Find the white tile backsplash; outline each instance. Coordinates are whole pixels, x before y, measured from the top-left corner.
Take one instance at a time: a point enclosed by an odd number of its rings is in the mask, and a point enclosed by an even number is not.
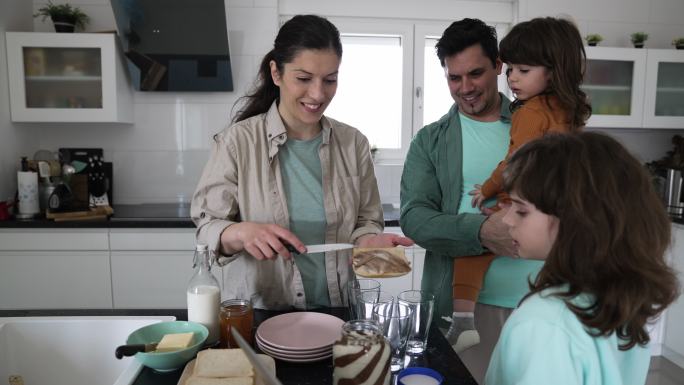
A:
[[[111,156],[114,170],[114,189],[113,193],[115,202],[120,203],[183,202],[189,202],[209,156],[208,151],[201,151],[114,151]]]
[[[237,8],[228,10],[228,27],[231,50],[237,53],[245,55],[253,55],[262,56],[273,48],[273,40],[277,33],[278,23],[278,17],[277,8],[261,8]]]
[[[278,28],[279,11],[286,13],[288,9],[325,10],[351,16],[362,16],[363,2],[355,0],[356,8],[335,3],[309,3],[302,0],[227,0],[227,15],[233,77],[235,91],[215,93],[134,92],[134,124],[14,124],[2,136],[3,141],[22,137],[31,138],[29,156],[40,148],[56,151],[60,147],[98,147],[104,149],[106,159],[114,163],[114,198],[116,203],[132,203],[189,201],[208,157],[211,137],[228,123],[234,103],[252,86],[263,55],[271,49]],[[672,37],[684,34],[681,17],[684,13],[684,0],[656,0],[652,2],[637,0],[609,0],[603,1],[519,0],[520,19],[524,20],[537,16],[570,14],[579,25],[583,35],[592,32],[604,34],[603,46],[630,46],[628,37],[631,32],[644,29],[652,35],[646,46],[654,48],[669,48]],[[674,131],[607,130],[607,132],[621,139],[630,150],[637,152],[642,160],[651,160],[662,156]],[[92,18],[87,31],[114,30],[115,24],[109,0],[70,0]],[[382,202],[398,203],[402,165],[376,165],[376,171]],[[473,2],[451,2],[447,0],[430,0],[423,13],[427,14],[444,5],[454,7],[458,4],[473,6]],[[27,15],[27,21],[32,21],[35,31],[54,31],[49,19],[44,23]],[[10,159],[2,158],[1,175],[11,174],[6,168],[15,169]],[[500,11],[509,9],[506,1],[494,1],[486,3]],[[397,9],[415,9],[410,1],[401,1]],[[37,0],[32,3],[34,11],[47,1]],[[450,20],[472,15],[455,14],[445,17]],[[415,18],[417,14],[408,14],[396,17]],[[22,147],[28,141],[16,139]],[[370,11],[380,6],[369,4]]]

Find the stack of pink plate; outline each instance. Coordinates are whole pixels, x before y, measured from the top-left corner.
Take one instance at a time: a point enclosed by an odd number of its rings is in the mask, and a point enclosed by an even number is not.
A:
[[[312,312],[292,312],[273,317],[261,323],[256,332],[256,344],[262,352],[277,359],[292,362],[312,362],[326,359],[332,356],[332,344],[340,338],[343,321],[336,317],[327,314]]]

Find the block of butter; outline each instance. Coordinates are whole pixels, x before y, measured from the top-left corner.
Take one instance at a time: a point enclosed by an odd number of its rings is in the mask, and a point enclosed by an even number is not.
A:
[[[189,332],[187,333],[183,333],[165,334],[162,339],[157,345],[156,352],[166,352],[184,349],[192,344],[193,340],[194,333]]]

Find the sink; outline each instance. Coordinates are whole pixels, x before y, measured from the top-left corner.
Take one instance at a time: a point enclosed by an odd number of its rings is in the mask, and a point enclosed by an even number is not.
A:
[[[145,325],[162,321],[175,320],[175,317],[163,316],[151,316],[129,317],[110,316],[102,317],[22,317],[0,318],[0,383],[6,383],[11,376],[21,376],[24,384],[47,385],[81,385],[104,384],[127,385],[132,383],[142,368],[140,364],[131,356],[118,361],[114,355],[115,348],[125,343],[127,336],[133,331]]]

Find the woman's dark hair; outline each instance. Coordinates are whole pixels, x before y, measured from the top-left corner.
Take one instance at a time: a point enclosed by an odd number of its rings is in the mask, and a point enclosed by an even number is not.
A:
[[[576,26],[568,20],[546,17],[537,18],[515,25],[499,44],[500,57],[503,62],[509,64],[522,64],[536,66],[543,66],[551,71],[551,79],[549,88],[547,92],[557,96],[562,107],[567,113],[571,131],[576,131],[584,126],[591,113],[591,107],[587,101],[587,95],[580,88],[585,71],[586,55],[581,36]],[[512,105],[512,109],[519,107],[522,103],[516,100]]]
[[[285,64],[291,62],[300,51],[309,49],[320,50],[332,49],[341,59],[342,55],[342,46],[338,29],[325,18],[314,15],[296,15],[282,25],[275,40],[273,49],[264,56],[260,65],[255,85],[252,91],[237,101],[236,104],[245,102],[244,107],[239,110],[233,121],[238,122],[253,116],[266,112],[279,95],[279,89],[273,82],[271,75],[270,62],[275,62],[279,72],[282,72]]]
[[[557,238],[536,280],[530,286],[531,291],[526,297],[552,287],[562,287],[552,295],[559,296],[584,325],[592,336],[607,336],[614,332],[621,341],[620,350],[627,350],[638,344],[642,346],[649,342],[649,335],[645,327],[647,322],[665,309],[678,295],[678,283],[676,275],[663,258],[670,241],[670,221],[645,169],[628,151],[615,140],[603,134],[585,132],[574,134],[551,134],[523,145],[510,157],[504,176],[504,187],[507,192],[513,192],[547,215],[555,216],[559,221]],[[572,299],[581,294],[588,294],[593,301],[587,308],[572,303]]]
[[[464,19],[454,22],[447,28],[435,46],[441,66],[445,67],[445,58],[459,53],[467,48],[476,44],[480,44],[485,54],[491,61],[493,66],[496,67],[496,61],[498,57],[497,36],[496,29],[487,25],[482,21],[478,19],[464,18]]]

